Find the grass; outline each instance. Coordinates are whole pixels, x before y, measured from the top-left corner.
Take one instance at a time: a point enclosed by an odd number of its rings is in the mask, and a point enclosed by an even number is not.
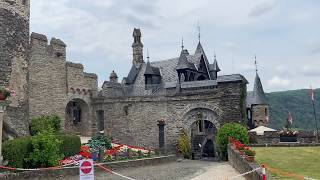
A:
[[[292,173],[298,175],[316,179],[320,179],[320,147],[256,147],[252,149],[256,150],[256,159],[259,163],[263,163],[272,168],[280,170],[283,172]],[[275,179],[297,179],[287,174],[285,175],[278,171],[274,170],[270,170],[271,174],[277,178]]]

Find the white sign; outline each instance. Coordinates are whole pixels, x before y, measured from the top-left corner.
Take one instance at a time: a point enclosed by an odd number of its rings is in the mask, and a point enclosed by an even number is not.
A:
[[[93,160],[91,159],[83,159],[85,160],[81,160],[79,164],[80,180],[94,180],[94,169]]]

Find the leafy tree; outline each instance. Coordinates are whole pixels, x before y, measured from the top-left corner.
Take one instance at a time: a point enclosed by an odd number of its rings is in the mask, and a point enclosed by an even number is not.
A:
[[[30,131],[31,135],[37,135],[37,133],[41,132],[46,131],[51,128],[55,134],[61,130],[61,120],[59,116],[55,115],[50,115],[52,116],[44,116],[37,118],[32,119],[30,127]]]

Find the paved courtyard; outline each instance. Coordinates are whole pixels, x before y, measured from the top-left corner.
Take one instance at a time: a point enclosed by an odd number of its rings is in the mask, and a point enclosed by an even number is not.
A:
[[[216,162],[204,161],[197,161],[185,160],[181,162],[174,162],[151,166],[135,168],[126,169],[117,171],[117,173],[133,178],[137,180],[190,180],[223,180],[227,178],[240,174],[226,162],[220,163]],[[124,178],[118,176],[104,172],[96,172],[96,180],[120,180]],[[63,177],[63,179],[70,180],[78,180],[80,177]],[[243,178],[236,178],[238,180],[245,179]]]

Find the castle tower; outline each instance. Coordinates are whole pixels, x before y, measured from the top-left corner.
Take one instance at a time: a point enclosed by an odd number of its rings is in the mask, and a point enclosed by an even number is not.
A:
[[[134,41],[132,45],[133,51],[133,64],[137,67],[140,65],[138,64],[144,63],[143,56],[143,45],[141,41],[141,33],[140,29],[138,29],[134,28],[133,35]]]
[[[28,81],[27,77],[28,67],[29,34],[30,3],[30,0],[0,0],[0,62],[1,66],[0,71],[0,86],[3,85],[15,91],[16,91],[17,96],[9,99],[11,103],[7,110],[5,117],[5,122],[12,125],[19,135],[23,135],[28,133],[28,127],[26,126],[28,118]]]
[[[256,72],[256,76],[255,79],[253,92],[249,93],[247,99],[247,111],[248,119],[249,123],[248,124],[251,129],[260,126],[268,126],[269,122],[269,106],[263,88],[258,72]]]

